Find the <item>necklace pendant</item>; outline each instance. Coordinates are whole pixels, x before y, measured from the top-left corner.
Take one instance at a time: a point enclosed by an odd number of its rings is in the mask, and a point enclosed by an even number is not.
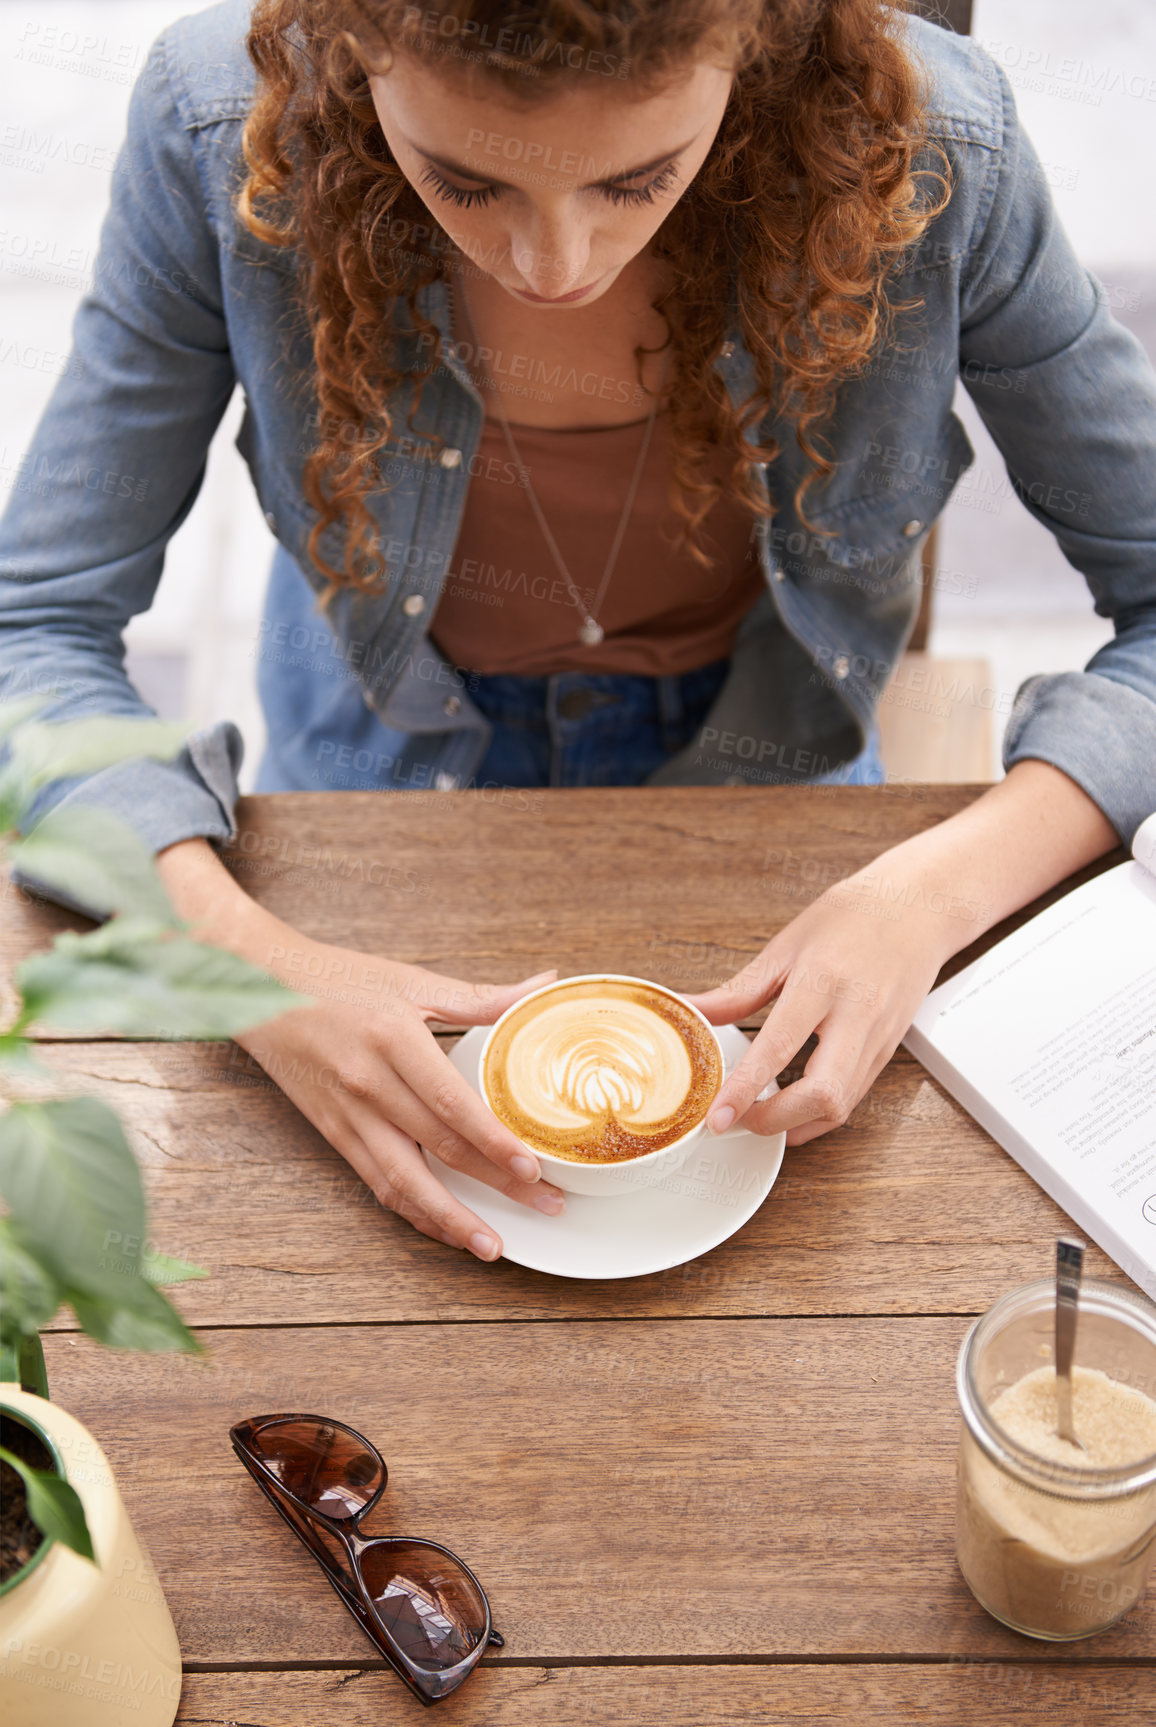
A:
[[[604,638],[604,630],[593,618],[587,617],[579,629],[579,639],[584,645],[592,647],[600,644]]]

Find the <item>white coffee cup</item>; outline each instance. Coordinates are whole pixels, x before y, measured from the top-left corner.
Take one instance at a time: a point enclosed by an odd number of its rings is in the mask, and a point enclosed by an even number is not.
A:
[[[646,1154],[613,1163],[578,1162],[528,1145],[527,1149],[539,1160],[544,1178],[567,1192],[592,1196],[618,1196],[628,1190],[658,1185],[662,1178],[680,1168],[700,1140],[724,1140],[749,1130],[738,1127],[717,1135],[708,1132],[704,1119],[680,1138]],[[719,1053],[720,1070],[725,1073],[725,1058],[715,1029],[698,1009],[672,990],[649,980],[623,974],[597,973],[561,978],[519,998],[491,1027],[481,1051],[479,1069],[479,1092],[489,1107],[493,1107],[486,1088],[486,1063],[491,1043],[507,1019],[534,999],[578,983],[603,982],[634,984],[676,1000],[702,1023]]]

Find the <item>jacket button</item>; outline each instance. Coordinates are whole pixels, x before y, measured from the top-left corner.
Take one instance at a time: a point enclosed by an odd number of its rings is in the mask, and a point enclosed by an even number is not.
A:
[[[917,519],[913,519],[905,523],[902,530],[903,535],[908,538],[913,538],[919,534],[924,526],[923,522]]]
[[[440,465],[446,469],[456,469],[462,464],[462,451],[455,447],[447,447],[440,452],[439,459]]]
[[[785,572],[780,566],[776,565],[773,570],[773,577],[776,582],[782,583],[785,579]]]
[[[723,359],[729,359],[733,357],[735,350],[735,346],[733,342],[728,340],[724,342],[720,350],[720,357]]]
[[[846,679],[850,671],[850,659],[845,655],[840,655],[833,661],[832,670],[834,677],[840,681]]]
[[[264,519],[267,525],[272,532],[276,533],[276,519],[273,511],[264,511]]]
[[[437,791],[452,791],[458,789],[458,776],[444,771],[438,771],[435,776],[434,784]]]
[[[419,594],[411,594],[405,598],[402,604],[402,612],[409,617],[417,617],[424,611],[425,605],[424,597]]]
[[[458,714],[461,709],[461,699],[454,695],[451,695],[446,697],[443,703],[443,711],[447,716],[452,717]]]
[[[374,707],[374,700],[372,692],[367,688],[363,687],[361,692],[363,701],[366,707],[372,711]]]

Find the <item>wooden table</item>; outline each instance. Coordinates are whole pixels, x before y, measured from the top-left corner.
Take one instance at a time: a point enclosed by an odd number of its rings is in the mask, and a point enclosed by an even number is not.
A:
[[[482,1578],[507,1643],[440,1712],[464,1727],[714,1727],[742,1723],[1142,1723],[1156,1718],[1156,1598],[1093,1641],[1054,1647],[1009,1633],[976,1605],[954,1565],[955,1355],[971,1319],[1012,1286],[1045,1274],[1063,1214],[906,1054],[898,1054],[844,1129],[791,1153],[764,1208],[722,1248],[665,1274],[611,1283],[565,1282],[502,1262],[489,1267],[425,1238],[377,1207],[341,1160],[253,1065],[232,1046],[57,1043],[50,1059],[122,1111],[147,1175],[155,1242],[212,1270],[175,1297],[208,1348],[208,1360],[106,1353],[63,1325],[45,1340],[53,1393],[101,1439],[164,1583],[187,1662],[180,1722],[362,1727],[422,1717],[232,1457],[226,1430],[239,1416],[300,1407],[339,1415],[377,1441],[391,1469],[377,1530],[433,1536],[461,1553]],[[694,989],[722,980],[828,882],[968,803],[981,787],[291,795],[245,799],[233,862],[247,889],[307,933],[465,976],[505,980],[557,963],[563,973],[607,967]],[[4,929],[8,962],[75,920],[11,894]],[[1124,1281],[1095,1251],[1088,1271]]]

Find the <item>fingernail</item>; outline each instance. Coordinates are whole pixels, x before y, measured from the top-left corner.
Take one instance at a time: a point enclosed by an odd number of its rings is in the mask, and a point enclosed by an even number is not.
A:
[[[515,1155],[510,1162],[510,1170],[524,1182],[531,1183],[538,1181],[540,1177],[540,1166],[536,1160],[524,1155]]]
[[[556,1215],[562,1212],[565,1206],[565,1200],[563,1194],[547,1190],[534,1195],[533,1206],[541,1212],[551,1215]]]
[[[499,1254],[499,1244],[495,1239],[481,1232],[477,1232],[470,1236],[467,1244],[471,1252],[480,1259],[487,1262],[494,1260]]]
[[[708,1119],[707,1126],[709,1131],[715,1134],[719,1134],[726,1131],[734,1121],[736,1112],[733,1107],[726,1105],[715,1111]]]

